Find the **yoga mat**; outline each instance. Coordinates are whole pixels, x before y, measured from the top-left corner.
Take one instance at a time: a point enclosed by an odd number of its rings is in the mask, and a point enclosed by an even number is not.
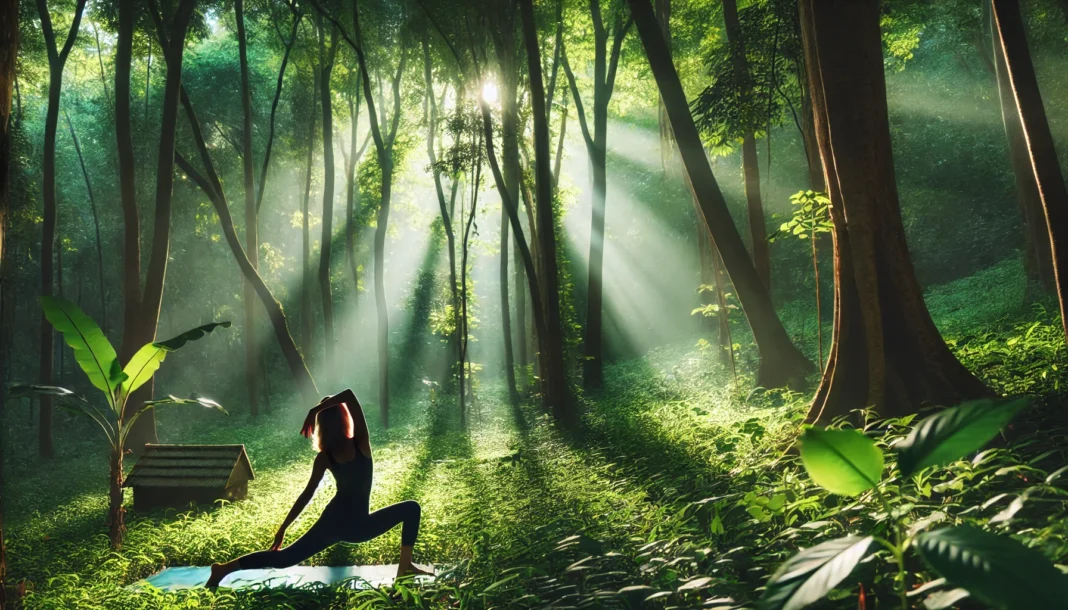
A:
[[[245,570],[233,573],[223,579],[220,586],[234,589],[294,587],[309,586],[335,586],[345,581],[351,588],[360,589],[390,585],[394,582],[398,565],[333,566],[295,566],[283,569],[267,569]],[[202,566],[168,567],[134,585],[148,585],[164,591],[172,591],[203,587],[210,574],[210,567]],[[414,578],[416,583],[432,582],[435,577],[419,575]],[[419,565],[424,570],[429,566]]]

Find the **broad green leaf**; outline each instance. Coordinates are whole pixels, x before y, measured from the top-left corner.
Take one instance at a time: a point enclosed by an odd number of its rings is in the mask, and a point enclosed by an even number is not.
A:
[[[818,428],[807,428],[800,439],[800,455],[805,469],[817,484],[833,493],[848,496],[856,496],[877,485],[881,478],[884,461],[883,453],[872,440],[856,430],[826,430]]]
[[[60,397],[74,395],[73,391],[63,387],[42,385],[29,385],[17,384],[9,386],[8,391],[11,398],[20,398],[29,396],[42,395],[56,396]]]
[[[1061,573],[1046,556],[1010,537],[993,534],[971,526],[963,526],[938,530],[919,535],[915,541],[920,554],[931,567],[953,585],[967,590],[970,595],[995,608],[1002,610],[1035,610],[1041,608],[1068,608],[1068,577]]]
[[[928,610],[947,610],[955,607],[959,601],[968,597],[969,593],[966,589],[958,588],[954,589],[937,592],[927,597],[924,601],[924,607]]]
[[[98,424],[108,438],[109,442],[113,442],[114,436],[114,428],[105,415],[96,407],[84,398],[77,395],[71,390],[57,386],[35,385],[13,385],[9,387],[10,398],[16,398],[45,395],[57,398],[55,406],[73,413],[89,418]]]
[[[228,415],[227,411],[218,403],[213,400],[193,394],[188,398],[181,398],[171,395],[165,398],[156,400],[146,401],[140,409],[127,420],[123,422],[120,432],[120,442],[124,445],[128,435],[133,428],[135,422],[146,412],[158,406],[167,405],[197,405],[206,408],[220,411],[224,414]]]
[[[66,343],[72,348],[76,360],[89,379],[93,386],[107,393],[109,404],[113,399],[116,388],[123,382],[125,378],[115,350],[97,324],[74,304],[62,298],[43,296],[40,300],[45,316],[55,329],[61,333]]]
[[[926,467],[943,465],[956,461],[981,448],[995,436],[1028,402],[1026,398],[985,399],[968,402],[939,412],[926,418],[916,425],[905,440],[897,445],[898,466],[903,476],[909,476]]]
[[[169,340],[147,344],[138,350],[126,365],[123,372],[128,376],[121,387],[120,403],[124,402],[125,398],[152,378],[164,360],[167,353],[172,352],[184,346],[187,342],[199,339],[219,327],[226,328],[230,327],[231,322],[225,321],[207,324],[187,331]]]
[[[821,599],[848,576],[865,555],[874,538],[848,536],[843,538],[835,539],[801,551],[783,563],[767,583],[765,592],[758,605],[759,610],[798,610]]]

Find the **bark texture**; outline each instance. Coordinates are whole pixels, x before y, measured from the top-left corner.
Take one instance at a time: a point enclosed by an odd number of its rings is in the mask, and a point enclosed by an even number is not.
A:
[[[801,1],[802,34],[817,137],[830,197],[833,227],[835,294],[834,332],[828,363],[808,416],[809,422],[825,422],[867,405],[884,417],[912,413],[925,403],[949,405],[991,393],[959,363],[941,337],[928,312],[908,252],[900,212],[892,158],[877,0]]]
[[[1068,191],[1060,168],[1027,43],[1025,29],[1018,0],[994,0],[992,5],[995,26],[1027,148],[1035,181],[1044,212],[1053,271],[1065,333],[1068,338]],[[1035,236],[1036,244],[1043,241],[1039,236]]]
[[[534,129],[535,157],[535,193],[539,260],[542,266],[542,284],[544,288],[544,332],[541,342],[544,355],[541,373],[545,381],[543,400],[557,419],[566,423],[578,421],[564,363],[555,229],[556,221],[553,206],[553,183],[547,112],[542,74],[541,58],[532,0],[519,0],[519,6],[528,66],[529,88]]]

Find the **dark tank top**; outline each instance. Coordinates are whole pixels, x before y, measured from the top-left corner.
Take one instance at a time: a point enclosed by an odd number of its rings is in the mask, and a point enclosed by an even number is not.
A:
[[[373,460],[361,452],[354,440],[355,458],[346,462],[338,462],[326,451],[326,455],[330,464],[329,468],[333,475],[336,483],[337,492],[331,503],[341,502],[365,514],[369,512],[369,502],[373,477]]]

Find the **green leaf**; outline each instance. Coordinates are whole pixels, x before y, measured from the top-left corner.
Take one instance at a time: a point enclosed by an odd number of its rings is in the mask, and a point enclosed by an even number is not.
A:
[[[219,327],[228,328],[232,324],[228,321],[207,324],[187,331],[169,340],[147,344],[138,350],[126,365],[123,372],[128,376],[121,386],[120,404],[132,393],[152,378],[164,360],[167,353],[172,352],[184,346],[187,342],[199,339]]]
[[[957,588],[951,590],[941,591],[928,596],[924,601],[924,607],[928,610],[945,610],[953,608],[959,601],[969,596],[968,590]]]
[[[884,462],[883,454],[873,441],[856,430],[826,430],[818,428],[807,428],[800,439],[800,455],[805,469],[817,484],[833,493],[848,496],[856,496],[876,486],[881,479]]]
[[[72,390],[57,386],[35,385],[13,385],[8,387],[11,398],[46,395],[58,398],[54,406],[91,419],[101,427],[110,442],[114,443],[114,428],[105,415],[97,408],[84,398],[75,394]]]
[[[864,556],[874,538],[848,536],[843,538],[835,539],[801,551],[786,561],[768,581],[765,592],[758,605],[759,610],[798,610],[821,599],[850,574]]]
[[[113,401],[116,388],[125,380],[126,376],[121,369],[116,352],[98,325],[75,305],[67,300],[57,297],[42,296],[40,300],[45,316],[55,329],[61,333],[66,343],[72,348],[76,360],[94,387],[106,392],[109,404]]]
[[[1011,537],[996,535],[971,526],[942,529],[922,534],[915,539],[921,556],[935,571],[955,586],[965,589],[974,597],[988,605],[1003,610],[1027,610],[1068,607],[1068,577],[1061,573],[1047,557],[1037,550],[1029,548]]]
[[[220,411],[227,415],[228,413],[220,404],[213,400],[203,397],[198,396],[194,394],[187,398],[181,398],[170,395],[166,398],[148,401],[145,401],[144,406],[141,410],[158,406],[173,404],[179,405],[183,404],[192,405],[198,405],[203,407]]]
[[[213,400],[193,394],[188,398],[181,398],[171,395],[163,399],[145,401],[142,407],[128,419],[122,423],[119,438],[121,443],[124,447],[127,436],[133,428],[135,422],[146,412],[158,406],[167,405],[198,405],[206,408],[220,411],[224,414],[228,415],[227,411],[218,403]]]
[[[944,465],[955,461],[983,447],[1010,421],[1013,416],[1028,404],[1028,398],[1011,398],[1007,399],[985,399],[968,402],[939,412],[926,418],[916,425],[905,440],[897,445],[898,466],[903,476],[909,476],[926,467]]]

